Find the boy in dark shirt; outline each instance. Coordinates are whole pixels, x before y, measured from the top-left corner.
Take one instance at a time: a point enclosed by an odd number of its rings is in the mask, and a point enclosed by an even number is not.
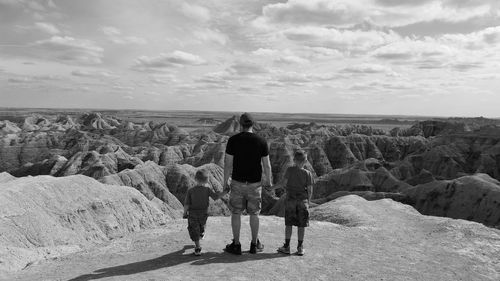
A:
[[[305,229],[309,224],[309,216],[308,207],[312,194],[313,177],[310,171],[304,169],[307,159],[307,157],[304,151],[299,150],[294,153],[294,166],[289,167],[286,172],[283,180],[278,184],[272,187],[271,190],[280,187],[284,187],[286,191],[285,212],[285,244],[277,250],[280,252],[286,254],[290,254],[290,241],[292,233],[292,226],[298,226],[298,238],[297,255],[304,256],[303,242],[305,233]]]
[[[207,171],[203,169],[196,171],[195,179],[197,183],[194,187],[188,189],[185,200],[184,207],[184,213],[183,217],[188,219],[188,229],[190,237],[195,244],[194,254],[197,256],[201,255],[200,239],[202,239],[204,235],[206,223],[208,215],[209,197],[215,200],[219,199],[228,193],[225,191],[216,193],[207,185],[208,183],[209,176]]]

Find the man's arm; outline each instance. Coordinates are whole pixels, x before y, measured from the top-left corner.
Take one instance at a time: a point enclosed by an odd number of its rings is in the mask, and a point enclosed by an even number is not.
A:
[[[230,188],[229,183],[229,179],[231,176],[233,168],[233,157],[234,156],[227,153],[225,154],[224,173],[223,191],[228,191]]]
[[[278,188],[285,188],[287,184],[288,179],[285,176],[281,181],[276,184],[272,186],[270,186],[267,188],[270,192],[271,191]]]
[[[262,183],[264,187],[268,187],[272,185],[272,178],[271,165],[269,155],[262,157],[261,160],[263,168],[264,175]]]

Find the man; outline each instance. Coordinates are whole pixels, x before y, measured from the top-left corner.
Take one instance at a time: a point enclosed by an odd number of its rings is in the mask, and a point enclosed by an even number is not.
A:
[[[230,193],[229,206],[232,212],[231,221],[233,236],[233,242],[227,245],[225,250],[230,253],[234,254],[241,255],[240,233],[241,223],[241,214],[244,209],[250,215],[250,224],[252,239],[250,246],[250,253],[254,254],[263,250],[264,246],[260,242],[258,238],[259,226],[259,215],[261,208],[261,198],[262,186],[266,187],[271,185],[271,167],[269,157],[269,150],[266,140],[259,136],[253,133],[253,126],[255,122],[252,116],[248,113],[243,113],[240,118],[241,132],[229,138],[226,149],[224,172],[224,183],[226,189],[230,188]],[[229,179],[231,176],[231,181],[229,186]],[[264,177],[261,176],[264,171]]]

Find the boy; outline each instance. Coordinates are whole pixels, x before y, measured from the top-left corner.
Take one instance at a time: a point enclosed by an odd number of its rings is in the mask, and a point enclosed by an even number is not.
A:
[[[278,252],[285,254],[290,254],[290,241],[292,234],[292,226],[298,226],[298,238],[297,255],[301,256],[304,255],[303,241],[305,233],[305,229],[309,224],[309,216],[308,207],[312,194],[312,190],[313,178],[311,172],[303,168],[307,161],[307,156],[305,152],[301,150],[299,150],[294,153],[294,166],[289,167],[286,171],[284,178],[280,183],[272,187],[270,191],[279,187],[284,187],[286,191],[285,206],[285,242],[283,246],[278,248]]]
[[[196,185],[188,190],[186,196],[184,206],[184,213],[183,218],[188,218],[188,229],[190,237],[195,244],[194,254],[197,256],[201,255],[200,239],[203,239],[208,214],[209,200],[209,196],[214,200],[220,199],[228,192],[226,191],[215,193],[208,185],[209,174],[206,170],[202,169],[197,171],[195,175]]]

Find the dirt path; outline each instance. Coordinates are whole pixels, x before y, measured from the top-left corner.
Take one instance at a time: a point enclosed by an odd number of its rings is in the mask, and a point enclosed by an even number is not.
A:
[[[187,232],[184,220],[173,221],[165,228],[136,233],[113,241],[106,245],[87,251],[33,265],[15,275],[7,276],[3,280],[205,280],[426,280],[499,280],[500,267],[491,267],[491,253],[485,253],[484,260],[475,253],[468,251],[469,238],[437,228],[435,223],[418,223],[410,220],[406,226],[393,228],[389,226],[373,227],[364,226],[348,227],[326,222],[312,222],[306,233],[306,255],[302,257],[293,255],[287,256],[276,253],[276,248],[283,243],[283,219],[275,217],[261,217],[261,239],[265,246],[265,251],[256,255],[245,253],[241,256],[233,256],[222,251],[224,245],[230,241],[230,219],[226,217],[211,217],[208,221],[207,237],[203,241],[203,256],[197,257],[191,254],[193,250]],[[248,252],[249,242],[248,218],[244,218],[242,229],[243,250]],[[292,247],[296,246],[296,233],[294,232]],[[470,241],[471,245],[481,241]],[[460,239],[464,244],[456,243]]]

